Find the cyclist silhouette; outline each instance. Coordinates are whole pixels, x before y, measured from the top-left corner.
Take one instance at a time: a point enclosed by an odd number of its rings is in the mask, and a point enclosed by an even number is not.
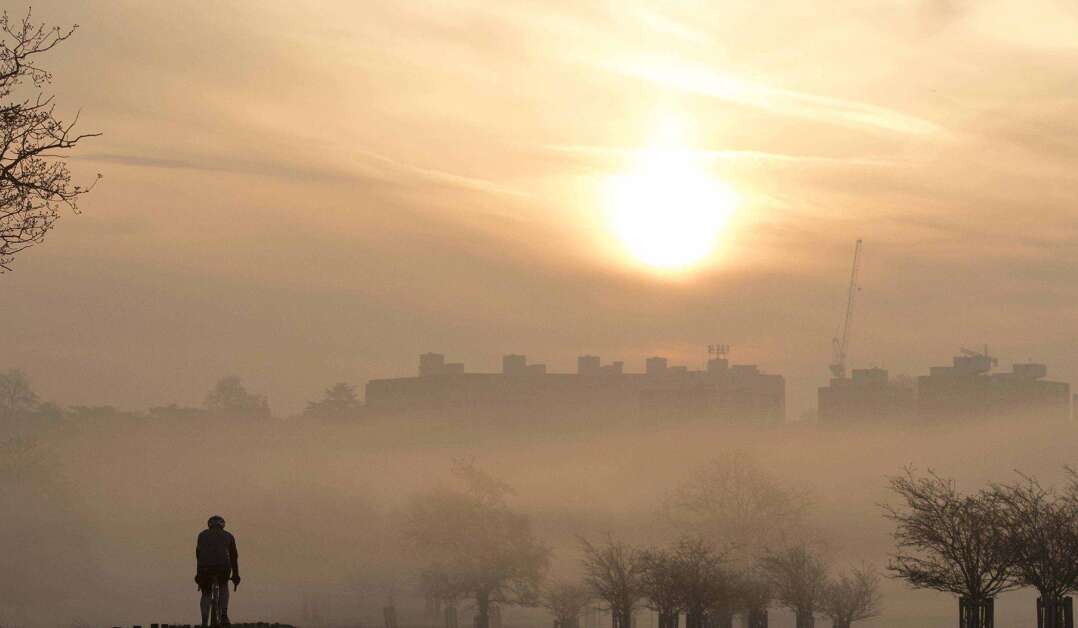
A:
[[[212,586],[215,581],[219,584],[221,623],[226,626],[230,624],[227,613],[229,598],[227,582],[230,578],[235,589],[240,582],[238,563],[238,555],[235,539],[231,533],[224,530],[225,519],[217,514],[207,520],[207,529],[200,532],[197,538],[196,553],[197,568],[195,580],[201,593],[200,606],[202,621],[202,626],[207,626]]]

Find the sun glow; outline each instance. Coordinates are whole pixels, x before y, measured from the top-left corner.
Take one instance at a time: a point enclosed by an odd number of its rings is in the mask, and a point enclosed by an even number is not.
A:
[[[706,157],[687,143],[683,126],[675,119],[664,122],[652,146],[639,152],[629,171],[610,177],[607,182],[607,224],[626,253],[637,262],[656,270],[667,272],[686,270],[701,263],[715,252],[721,235],[735,207],[736,200],[732,189],[708,171]]]

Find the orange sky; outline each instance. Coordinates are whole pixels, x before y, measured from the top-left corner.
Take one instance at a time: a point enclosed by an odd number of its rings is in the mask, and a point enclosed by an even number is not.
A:
[[[412,373],[418,352],[442,351],[474,370],[494,370],[502,353],[521,352],[558,370],[571,370],[578,353],[598,353],[638,371],[645,356],[658,352],[699,367],[711,342],[731,343],[735,358],[787,375],[791,418],[814,404],[814,387],[825,382],[854,239],[865,238],[863,282],[850,352],[853,367],[876,365],[914,376],[948,360],[959,346],[988,342],[1002,360],[1044,360],[1057,379],[1078,380],[1073,331],[1078,320],[1078,215],[1074,208],[1078,7],[1066,2],[782,2],[762,9],[757,2],[474,1],[432,3],[96,2],[36,2],[34,15],[55,24],[80,23],[79,33],[50,58],[61,107],[81,109],[85,129],[105,132],[77,151],[76,173],[105,176],[77,217],[66,216],[45,243],[20,256],[14,272],[1,277],[7,338],[0,367],[25,368],[43,395],[64,403],[111,403],[136,408],[171,402],[197,404],[217,376],[238,373],[280,413],[293,412],[333,382]],[[603,183],[624,171],[670,115],[687,122],[694,156],[739,199],[714,256],[676,276],[657,274],[627,260],[604,221]]]

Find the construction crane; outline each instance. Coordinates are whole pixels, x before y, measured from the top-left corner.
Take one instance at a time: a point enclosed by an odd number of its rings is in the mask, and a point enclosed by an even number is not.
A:
[[[841,379],[846,377],[846,362],[850,328],[852,318],[855,295],[860,288],[857,282],[862,248],[862,239],[857,239],[855,246],[847,299],[844,321],[842,326],[841,335],[832,339],[832,361],[829,368],[833,377]]]
[[[983,351],[972,350],[965,347],[960,348],[961,353],[969,359],[969,364],[973,371],[979,373],[988,373],[993,367],[998,366],[998,358],[991,356],[987,345],[984,345]]]

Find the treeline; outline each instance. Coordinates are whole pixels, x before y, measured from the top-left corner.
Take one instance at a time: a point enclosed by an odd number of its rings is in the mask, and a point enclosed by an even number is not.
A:
[[[730,628],[738,614],[747,628],[767,628],[769,607],[786,607],[796,615],[798,628],[812,628],[818,616],[830,619],[837,628],[877,615],[881,608],[878,572],[866,565],[835,573],[818,549],[819,541],[804,537],[807,501],[802,494],[781,486],[744,456],[735,455],[711,465],[674,493],[662,509],[662,528],[673,533],[668,543],[634,544],[608,534],[597,540],[580,537],[573,576],[552,577],[549,572],[553,552],[533,533],[528,516],[511,510],[507,501],[512,489],[468,463],[458,464],[454,473],[463,488],[431,491],[413,496],[405,508],[401,528],[406,545],[421,565],[418,588],[436,614],[445,614],[447,628],[454,627],[457,606],[465,601],[476,609],[475,628],[491,628],[501,606],[545,607],[553,617],[555,628],[578,628],[589,610],[597,607],[612,614],[614,628],[631,628],[633,615],[644,608],[657,613],[659,628],[692,628]]]
[[[853,622],[878,615],[881,609],[878,573],[866,565],[832,577],[821,555],[803,543],[765,551],[756,559],[749,561],[738,560],[699,537],[683,537],[667,547],[637,548],[610,538],[600,545],[583,542],[586,590],[612,612],[614,628],[630,628],[634,610],[642,606],[657,613],[659,628],[678,628],[683,616],[685,628],[732,628],[735,615],[743,615],[742,625],[752,628],[767,628],[769,608],[776,604],[794,613],[798,628],[813,628],[818,614],[828,618],[836,628],[848,628]],[[559,623],[564,625],[569,618],[561,617]]]
[[[959,628],[991,628],[994,624],[994,600],[1000,593],[1021,588],[1034,588],[1039,595],[1036,606],[1037,628],[1071,628],[1074,620],[1069,594],[1078,590],[1078,475],[1068,468],[1069,482],[1062,491],[1042,486],[1036,478],[1024,476],[1012,484],[993,483],[972,494],[960,492],[952,480],[930,473],[918,477],[912,470],[890,480],[891,489],[902,499],[899,506],[885,506],[885,516],[896,524],[894,535],[897,548],[888,570],[914,587],[950,593],[959,597]]]
[[[84,405],[63,406],[40,398],[26,374],[18,368],[0,372],[0,428],[17,433],[58,425],[67,420],[150,419],[188,421],[193,419],[219,417],[237,420],[251,420],[268,419],[273,416],[266,396],[249,391],[239,376],[222,377],[206,394],[201,406],[191,406],[172,404],[151,407],[144,412],[132,412],[109,405],[88,406]],[[336,383],[324,391],[320,399],[309,401],[301,417],[331,421],[356,419],[362,416],[363,406],[354,386],[344,383]]]
[[[881,613],[880,574],[870,565],[834,570],[819,549],[827,544],[804,534],[806,502],[801,495],[779,486],[746,459],[734,456],[717,462],[675,493],[663,507],[662,531],[671,535],[668,542],[636,544],[610,535],[597,539],[579,538],[575,576],[550,577],[551,551],[532,534],[527,517],[508,509],[509,488],[469,465],[457,470],[466,489],[419,495],[410,503],[402,530],[416,555],[427,562],[420,581],[423,594],[437,606],[450,608],[467,599],[478,609],[477,628],[489,628],[492,607],[508,605],[541,606],[549,610],[557,628],[576,628],[596,604],[612,616],[614,628],[631,628],[634,613],[646,608],[658,615],[658,628],[729,628],[737,614],[746,628],[765,628],[769,609],[783,606],[795,615],[797,628],[811,628],[819,618],[827,618],[835,628],[843,628]],[[1069,481],[1060,491],[1024,475],[1013,483],[993,483],[973,493],[960,492],[953,481],[931,473],[919,476],[910,470],[888,482],[899,503],[884,506],[884,516],[895,524],[896,548],[886,570],[916,588],[947,592],[959,597],[959,628],[992,628],[996,597],[1003,592],[1029,587],[1039,593],[1034,612],[1038,628],[1069,628],[1074,625],[1070,594],[1078,589],[1078,474],[1068,469]]]

